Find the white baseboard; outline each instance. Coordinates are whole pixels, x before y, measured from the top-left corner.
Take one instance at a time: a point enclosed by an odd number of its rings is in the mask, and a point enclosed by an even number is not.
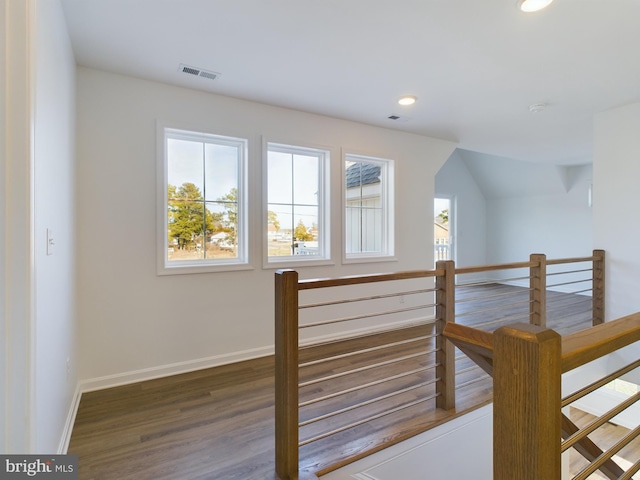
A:
[[[80,386],[80,383],[78,383],[75,390],[70,406],[65,423],[58,449],[57,454],[66,454],[68,450],[70,440],[82,393]]]
[[[120,386],[194,371],[223,365],[268,356],[274,354],[274,346],[268,346],[236,352],[198,359],[184,361],[171,364],[137,370],[104,376],[91,379],[82,380],[80,383],[80,388],[83,393],[98,390]]]

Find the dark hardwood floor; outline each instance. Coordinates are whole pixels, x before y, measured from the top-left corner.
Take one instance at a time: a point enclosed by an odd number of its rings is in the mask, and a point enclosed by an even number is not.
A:
[[[83,394],[68,451],[79,455],[79,480],[177,479],[184,480],[210,479],[221,480],[269,480],[277,478],[274,473],[274,358],[267,357],[229,365]],[[448,412],[435,409],[435,400],[430,400],[362,424],[302,447],[300,451],[300,469],[321,473],[350,458],[401,440],[492,401],[491,379],[463,355],[458,354],[456,362],[456,409]],[[433,340],[428,338],[392,348],[333,360],[301,370],[301,381],[426,351],[432,347]],[[433,379],[434,371],[427,370],[332,400],[302,408],[300,421],[324,414],[331,403],[343,406],[355,405],[417,382],[425,383]],[[301,350],[301,362],[307,362],[328,353],[337,354],[365,345],[369,347],[386,342],[396,342],[431,333],[434,325],[423,325]],[[434,354],[425,354],[388,365],[381,371],[349,374],[329,384],[317,383],[301,389],[300,397],[302,401],[351,385],[356,377],[365,377],[367,381],[431,364]],[[435,386],[429,384],[383,401],[387,406],[408,403],[432,394]],[[301,429],[301,440],[332,430],[339,424],[340,417],[329,417]],[[382,405],[378,402],[345,413],[351,422],[379,413]],[[461,317],[459,321],[469,324],[497,320],[511,315],[502,311]],[[571,331],[588,326],[586,318],[580,321],[574,319],[558,328]],[[496,293],[498,286],[460,292],[477,297],[479,292]],[[480,310],[482,299],[461,303],[468,312],[473,304]],[[570,295],[560,300],[571,309],[577,299]]]
[[[275,479],[273,454],[274,414],[273,358],[270,357],[83,394],[68,451],[79,455],[79,478],[84,480],[129,479]]]
[[[528,323],[529,301],[529,290],[522,287],[491,283],[490,284],[456,288],[456,322],[485,330],[492,331],[506,324],[520,322]],[[592,298],[586,295],[570,294],[553,291],[547,291],[546,295],[547,309],[547,327],[555,330],[562,335],[568,334],[589,327],[592,321]]]

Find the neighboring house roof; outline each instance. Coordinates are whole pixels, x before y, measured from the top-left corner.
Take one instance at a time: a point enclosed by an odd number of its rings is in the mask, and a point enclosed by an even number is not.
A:
[[[349,188],[357,186],[378,183],[380,182],[381,167],[377,165],[365,163],[354,163],[347,168],[345,173],[346,181],[346,187]]]
[[[449,231],[448,226],[436,221],[435,223],[434,221],[434,227],[437,229],[435,230],[439,229],[447,232]]]
[[[448,231],[449,230],[448,226],[448,222],[444,222],[441,217],[438,216],[434,217],[434,225]]]

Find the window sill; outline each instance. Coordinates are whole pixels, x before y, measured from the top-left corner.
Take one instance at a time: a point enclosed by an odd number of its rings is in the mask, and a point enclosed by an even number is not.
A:
[[[372,263],[389,262],[397,262],[398,260],[396,256],[376,256],[372,255],[370,256],[361,256],[355,257],[343,258],[342,263],[343,265],[352,264]]]
[[[309,267],[320,266],[335,266],[335,262],[330,259],[316,259],[294,260],[290,260],[286,260],[278,261],[265,261],[263,264],[263,269],[272,269],[295,268]]]
[[[157,270],[157,275],[160,276],[174,275],[191,274],[214,273],[225,272],[255,270],[252,265],[244,263],[240,264],[236,263],[232,264],[202,265],[183,265],[159,266]]]

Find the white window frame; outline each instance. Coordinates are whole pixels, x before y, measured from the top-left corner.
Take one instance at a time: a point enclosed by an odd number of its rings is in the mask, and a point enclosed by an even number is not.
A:
[[[342,160],[342,225],[343,229],[342,242],[343,264],[388,261],[398,260],[395,256],[395,179],[395,164],[394,160],[387,158],[343,151]],[[372,252],[347,252],[347,196],[346,165],[347,161],[357,161],[378,164],[381,168],[381,196],[382,218],[382,245],[380,251]]]
[[[334,265],[331,257],[330,208],[329,183],[331,150],[325,147],[299,145],[298,142],[289,142],[269,141],[263,138],[263,207],[262,211],[263,227],[263,268],[280,268],[293,266],[316,265]],[[269,200],[268,196],[269,174],[269,152],[272,148],[275,151],[291,154],[311,155],[320,157],[318,176],[318,226],[319,234],[318,241],[319,252],[317,256],[297,255],[270,257],[268,250],[268,220]]]
[[[164,275],[202,273],[252,269],[249,259],[248,232],[248,203],[247,196],[248,192],[247,181],[248,139],[239,137],[217,134],[198,129],[173,127],[158,122],[157,131],[158,142],[157,197],[157,275]],[[225,145],[239,146],[238,171],[238,223],[237,227],[238,257],[231,259],[210,259],[179,261],[168,261],[168,217],[167,213],[168,203],[168,151],[167,144],[169,138]]]

